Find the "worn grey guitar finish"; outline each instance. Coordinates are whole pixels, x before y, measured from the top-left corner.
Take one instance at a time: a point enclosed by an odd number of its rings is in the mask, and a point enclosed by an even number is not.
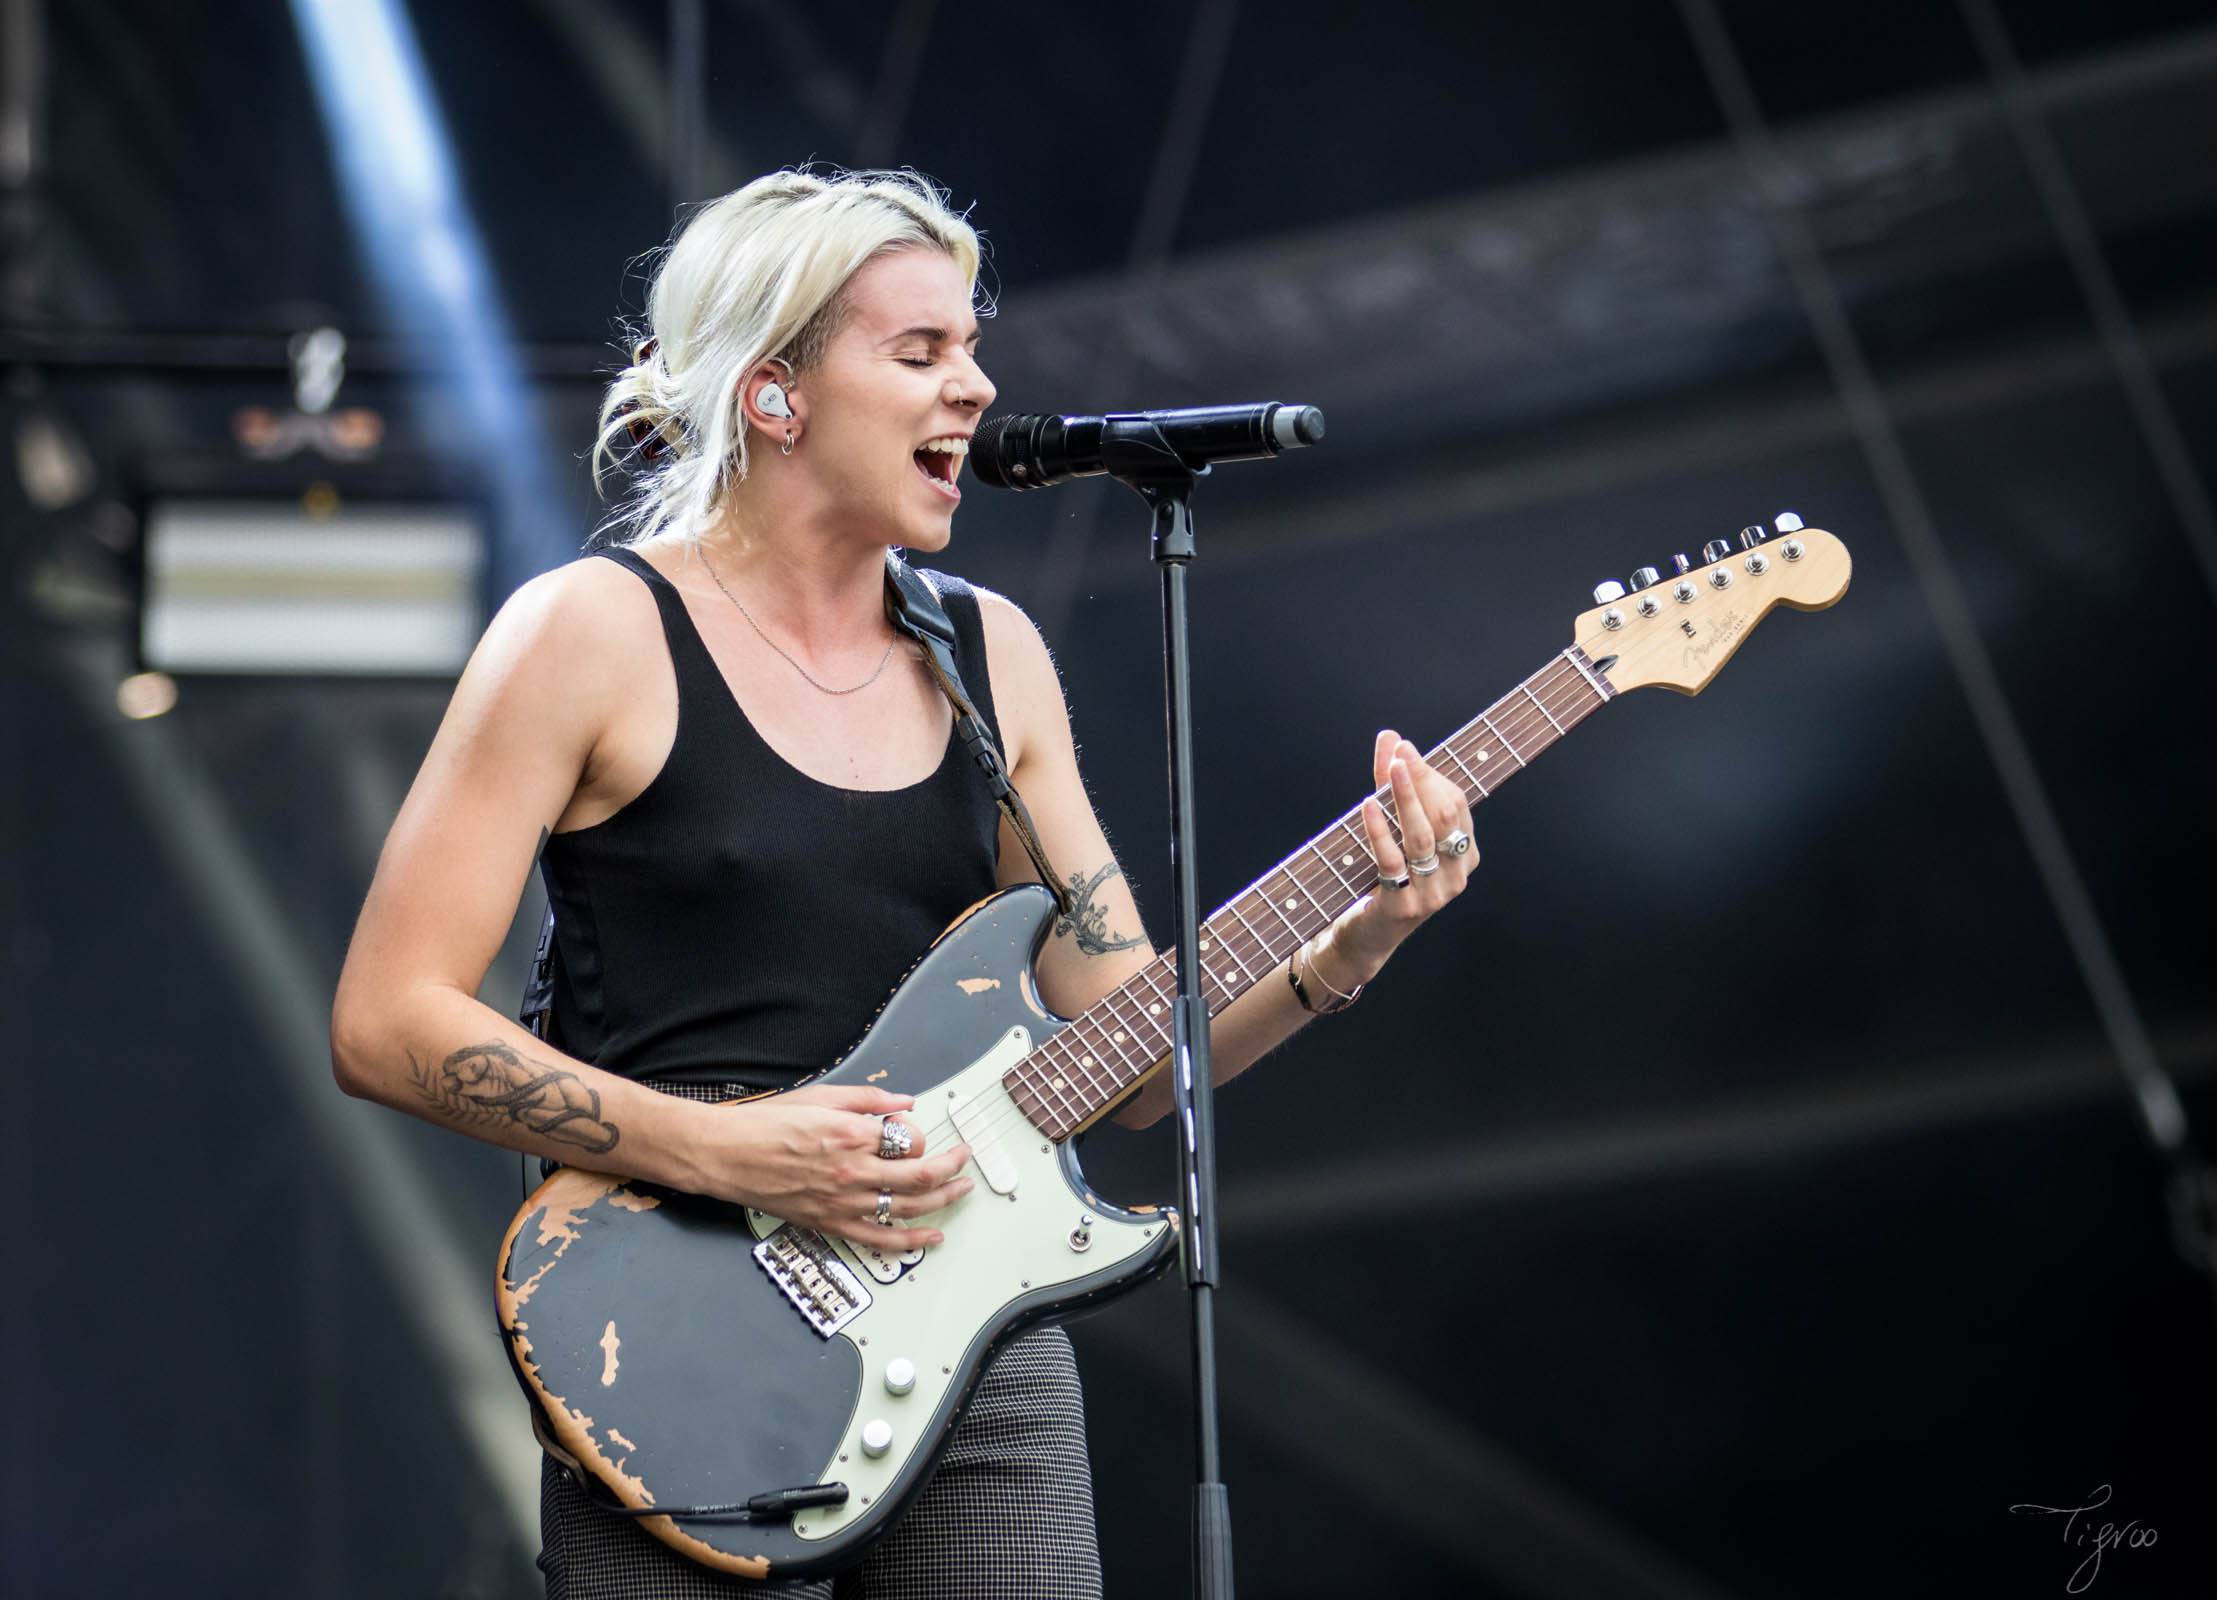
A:
[[[970,1141],[974,1190],[930,1219],[947,1240],[919,1257],[887,1257],[732,1205],[578,1170],[559,1171],[524,1206],[505,1241],[497,1296],[514,1363],[555,1441],[630,1507],[734,1505],[767,1493],[839,1483],[846,1494],[785,1519],[648,1518],[656,1535],[704,1563],[747,1576],[816,1574],[852,1562],[920,1490],[996,1347],[1027,1326],[1136,1286],[1175,1259],[1176,1214],[1111,1206],[1087,1191],[1070,1138],[1052,1138],[1025,1118],[1002,1079],[1066,1025],[1037,1005],[1028,968],[1056,913],[1048,891],[1028,885],[986,900],[935,942],[851,1053],[815,1082],[870,1085],[918,1097],[913,1116],[932,1148]]]
[[[1172,1262],[1181,1221],[1173,1211],[1112,1206],[1087,1189],[1072,1138],[1134,1092],[1169,1055],[1174,972],[1160,957],[1074,1020],[1051,1015],[1039,1001],[1031,971],[1056,909],[1046,890],[1027,885],[982,901],[934,942],[851,1052],[812,1082],[871,1085],[911,1096],[928,1148],[970,1145],[973,1191],[932,1217],[944,1244],[895,1258],[746,1209],[616,1177],[564,1169],[539,1188],[513,1220],[500,1252],[496,1298],[512,1361],[548,1440],[665,1543],[711,1567],[752,1578],[811,1576],[852,1564],[921,1491],[995,1350],[1024,1327],[1068,1315],[1140,1284]],[[1571,646],[1427,756],[1477,803],[1622,689],[1652,684],[1697,693],[1773,606],[1820,610],[1846,590],[1849,558],[1832,534],[1798,529],[1584,613]],[[1378,876],[1354,808],[1209,918],[1200,932],[1201,988],[1213,1016],[1374,887]]]

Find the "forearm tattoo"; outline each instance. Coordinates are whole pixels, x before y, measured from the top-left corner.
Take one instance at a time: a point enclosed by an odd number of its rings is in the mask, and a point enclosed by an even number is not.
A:
[[[1098,955],[1139,947],[1144,943],[1140,936],[1117,938],[1106,930],[1107,907],[1095,901],[1096,893],[1111,877],[1122,877],[1120,869],[1112,859],[1089,878],[1077,873],[1071,874],[1068,885],[1073,906],[1068,913],[1058,915],[1054,931],[1057,936],[1074,935],[1079,949],[1087,955]]]
[[[496,1040],[456,1051],[437,1067],[409,1052],[413,1080],[426,1102],[454,1122],[479,1126],[518,1126],[557,1142],[599,1154],[614,1148],[620,1139],[617,1126],[602,1119],[601,1096],[571,1071],[530,1062],[504,1042]]]

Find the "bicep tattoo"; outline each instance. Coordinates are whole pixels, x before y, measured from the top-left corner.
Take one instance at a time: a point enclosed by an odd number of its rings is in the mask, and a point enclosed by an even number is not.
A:
[[[529,1061],[506,1043],[496,1040],[456,1051],[437,1067],[409,1052],[413,1080],[426,1102],[454,1122],[482,1126],[517,1126],[557,1142],[599,1154],[614,1148],[620,1139],[617,1126],[602,1119],[601,1096],[573,1072]]]
[[[1081,953],[1094,956],[1140,947],[1145,943],[1140,936],[1116,937],[1106,929],[1107,907],[1096,900],[1097,891],[1111,878],[1123,876],[1113,858],[1090,877],[1077,873],[1070,874],[1068,885],[1073,908],[1067,913],[1058,915],[1054,931],[1056,936],[1074,936]]]

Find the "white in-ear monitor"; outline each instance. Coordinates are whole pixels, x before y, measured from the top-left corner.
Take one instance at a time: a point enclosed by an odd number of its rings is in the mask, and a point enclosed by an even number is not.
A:
[[[763,386],[758,395],[758,404],[766,414],[789,420],[793,415],[786,392],[777,382],[771,381]]]

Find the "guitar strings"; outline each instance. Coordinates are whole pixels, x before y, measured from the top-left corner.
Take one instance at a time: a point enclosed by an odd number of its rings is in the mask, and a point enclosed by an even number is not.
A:
[[[1557,739],[1606,701],[1597,695],[1578,710],[1574,704],[1559,706],[1550,703],[1566,686],[1596,695],[1593,685],[1566,655],[1560,656],[1426,754],[1428,763],[1450,751],[1450,747],[1482,725],[1492,732],[1521,764],[1524,758],[1516,754],[1514,745],[1522,736],[1538,734],[1543,726],[1553,730]],[[1315,844],[1338,829],[1346,829],[1362,846],[1374,872],[1375,860],[1368,853],[1367,834],[1359,830],[1360,805],[1352,808],[1226,903],[1204,921],[1203,938],[1222,945],[1249,988],[1259,986],[1276,968],[1280,957],[1272,954],[1269,943],[1234,909],[1263,883],[1282,870],[1310,901],[1313,911],[1299,914],[1305,923],[1322,905],[1301,879],[1294,864],[1304,850],[1320,856]],[[1070,1037],[1098,1012],[1113,1011],[1112,1002],[1122,996],[1131,1001],[1125,992],[1137,984],[1166,1004],[1175,999],[1174,957],[1159,956],[1068,1022],[1065,1027],[1043,1041],[1011,1068],[1012,1072],[1039,1061],[1074,1072],[1096,1096],[1106,1087],[1113,1093],[1123,1093],[1123,1084],[1104,1085],[1095,1079],[1091,1070],[1074,1062],[1056,1063],[1045,1054],[1060,1041],[1065,1049],[1077,1048]],[[996,1107],[985,1126],[977,1130],[974,1140],[996,1138],[1021,1123],[1038,1127],[1012,1098],[1007,1107]],[[927,1150],[941,1137],[959,1133],[950,1116],[943,1119],[918,1119],[916,1109],[901,1114],[922,1134]],[[1522,707],[1495,720],[1494,711],[1536,684],[1540,678],[1567,667],[1571,676],[1543,686],[1531,697],[1539,712]],[[1237,933],[1244,930],[1257,958],[1264,958],[1261,978],[1249,973],[1236,943]],[[1372,794],[1385,809],[1389,826],[1398,840],[1400,831],[1389,788]],[[1329,915],[1306,935],[1273,907],[1272,912],[1299,938],[1311,937],[1331,920]],[[1349,895],[1348,903],[1376,889],[1376,880],[1356,891],[1339,878],[1340,891]],[[1228,932],[1211,925],[1230,911],[1242,928]],[[1165,1057],[1158,1052],[1137,1070],[1140,1077],[1151,1075]],[[1484,790],[1475,798],[1465,795],[1473,807],[1492,791]],[[1043,1109],[1055,1110],[1043,1093],[1039,1098]],[[1135,1070],[1135,1064],[1128,1056],[1123,1063],[1127,1071]],[[1455,757],[1454,764],[1469,772],[1468,764]],[[1238,998],[1234,992],[1222,1004],[1227,1007]],[[1533,753],[1537,755],[1554,742],[1552,738]],[[1112,1028],[1114,1023],[1094,1022],[1097,1028]],[[1231,988],[1229,981],[1219,980],[1219,989]],[[1502,733],[1500,723],[1507,722],[1511,731]],[[1557,715],[1559,711],[1569,712],[1568,721]],[[1326,858],[1324,865],[1339,879]],[[1166,979],[1171,987],[1166,990],[1159,986]],[[1083,1058],[1098,1065],[1096,1057]]]
[[[1222,1005],[1227,1006],[1249,987],[1256,986],[1274,971],[1280,958],[1237,907],[1273,876],[1282,872],[1310,903],[1312,911],[1299,914],[1305,924],[1320,916],[1306,934],[1264,897],[1254,908],[1259,917],[1265,907],[1299,939],[1312,936],[1331,920],[1312,886],[1301,878],[1299,858],[1304,851],[1317,856],[1349,903],[1375,888],[1375,880],[1356,891],[1316,846],[1338,828],[1347,831],[1351,841],[1362,845],[1368,860],[1367,838],[1356,829],[1360,806],[1353,808],[1211,915],[1203,936],[1221,946],[1245,983],[1238,988],[1229,976],[1219,976],[1218,989],[1238,991],[1227,995]],[[1524,758],[1516,753],[1515,744],[1520,737],[1539,734],[1543,722],[1559,737],[1606,701],[1567,652],[1458,731],[1429,754],[1428,760],[1445,756],[1477,782],[1468,763],[1453,754],[1452,748],[1483,724],[1521,764]],[[1011,1071],[1036,1063],[1060,1067],[1081,1079],[1089,1095],[1100,1096],[1105,1086],[1111,1097],[1125,1092],[1125,1083],[1102,1084],[1091,1070],[1101,1064],[1095,1055],[1057,1062],[1048,1053],[1059,1045],[1066,1052],[1076,1051],[1080,1025],[1090,1023],[1095,1031],[1113,1030],[1116,1000],[1136,1009],[1139,1001],[1132,988],[1154,996],[1158,1003],[1167,1003],[1175,998],[1174,963],[1167,957],[1158,957],[1042,1043]],[[994,1138],[1020,1123],[1038,1126],[1012,1098],[1009,1107],[996,1107],[990,1122],[976,1132],[978,1139]],[[917,1118],[913,1109],[906,1115],[924,1136],[927,1152],[937,1137],[960,1132],[949,1119]],[[1166,1052],[1153,1054],[1142,1064],[1117,1048],[1125,1071],[1142,1078],[1157,1070]],[[1255,977],[1243,959],[1237,937],[1243,929],[1261,966],[1263,977]],[[1496,720],[1492,712],[1537,685],[1530,697],[1539,715],[1521,705]],[[1050,1094],[1069,1100],[1069,1095],[1036,1082],[1032,1086],[1042,1108],[1055,1113]],[[1398,820],[1393,811],[1389,789],[1373,794],[1386,808],[1389,823],[1399,835]],[[1570,704],[1555,705],[1565,687],[1590,690],[1594,698],[1574,697]],[[1218,927],[1213,924],[1230,911],[1239,928]],[[1539,679],[1568,667],[1569,675],[1541,685]],[[1533,751],[1535,756],[1555,741],[1549,739]],[[1492,792],[1482,786],[1477,800]],[[1567,721],[1555,714],[1559,709],[1568,715]],[[1506,722],[1511,730],[1504,734],[1501,723]],[[1104,1023],[1099,1014],[1105,1012],[1110,1020]]]
[[[1451,764],[1469,774],[1470,767],[1450,748],[1480,727],[1495,735],[1519,764],[1510,773],[1521,770],[1525,759],[1515,748],[1526,735],[1538,735],[1544,729],[1552,735],[1533,755],[1541,753],[1605,702],[1586,673],[1567,653],[1560,655],[1424,755],[1427,763],[1442,769]],[[1204,919],[1201,937],[1221,945],[1246,981],[1246,987],[1224,999],[1225,1009],[1249,988],[1259,987],[1276,968],[1282,958],[1271,953],[1270,945],[1235,909],[1269,879],[1283,871],[1309,902],[1311,910],[1295,913],[1304,924],[1323,909],[1321,900],[1300,877],[1296,863],[1304,851],[1318,856],[1334,879],[1339,893],[1347,896],[1346,905],[1377,889],[1377,878],[1358,890],[1350,887],[1316,844],[1339,829],[1352,833],[1363,848],[1364,858],[1374,875],[1376,863],[1360,820],[1362,807],[1358,803]],[[1098,1012],[1109,1011],[1113,1017],[1113,1003],[1135,984],[1155,995],[1157,1004],[1169,1005],[1177,998],[1174,952],[1156,957],[1043,1041],[1008,1070],[1015,1072],[1034,1062],[1063,1066],[1066,1072],[1073,1070],[1091,1095],[1097,1095],[1105,1088],[1121,1094],[1125,1084],[1113,1080],[1107,1085],[1094,1080],[1092,1071],[1072,1063],[1054,1063],[1045,1053],[1060,1040],[1065,1041]],[[1011,1096],[1006,1106],[993,1108],[985,1125],[975,1130],[969,1141],[974,1151],[978,1141],[996,1139],[1021,1123],[1046,1136]],[[933,1118],[919,1117],[921,1103],[900,1114],[920,1134],[927,1152],[949,1134],[962,1142],[951,1114]],[[1369,796],[1380,803],[1397,844],[1402,833],[1389,785]],[[1236,941],[1238,932],[1245,932],[1257,959],[1267,957],[1260,977],[1250,975]],[[1289,917],[1272,907],[1272,913],[1297,935],[1297,944],[1312,937],[1333,919],[1329,914],[1304,936]],[[1137,1072],[1142,1079],[1158,1069],[1167,1052],[1153,1055]],[[1528,692],[1533,703],[1495,716],[1495,712]],[[1229,933],[1212,925],[1229,912],[1240,927]],[[1493,791],[1483,788],[1475,795],[1464,789],[1466,802],[1474,808]],[[1576,691],[1564,704],[1550,704],[1565,688]],[[1567,669],[1568,676],[1540,685],[1537,680]],[[1112,1020],[1095,1025],[1112,1036],[1117,1024]],[[1167,974],[1171,987],[1167,992],[1159,988],[1159,980]],[[910,1226],[934,1212],[903,1220]],[[1136,1064],[1127,1058],[1122,1065],[1132,1072]],[[1044,1095],[1040,1096],[1042,1108],[1053,1110]],[[1170,964],[1167,973],[1159,971],[1167,960]],[[1325,885],[1324,893],[1329,898],[1332,889]],[[1219,989],[1230,986],[1220,980]],[[1591,696],[1579,710],[1580,701]],[[1065,1042],[1066,1050],[1076,1046]],[[1221,1011],[1211,1011],[1211,1019]]]

